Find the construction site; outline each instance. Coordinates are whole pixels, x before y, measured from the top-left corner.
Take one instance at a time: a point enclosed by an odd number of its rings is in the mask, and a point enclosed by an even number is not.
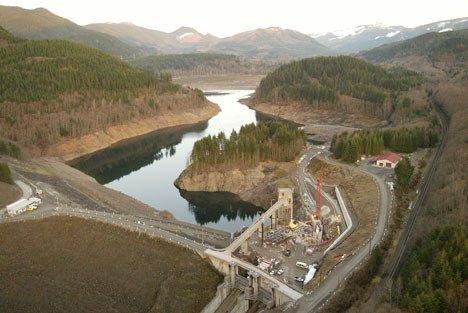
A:
[[[237,257],[253,264],[260,270],[266,272],[294,288],[301,291],[304,286],[314,279],[321,267],[323,256],[334,244],[348,226],[346,222],[340,205],[335,192],[331,195],[322,191],[322,179],[320,175],[313,183],[308,186],[306,191],[297,195],[292,188],[278,188],[278,199],[287,198],[287,204],[271,215],[269,221],[263,223],[244,245],[234,253]],[[298,203],[295,211],[293,206],[294,194]],[[337,263],[345,256],[341,255],[335,259]]]

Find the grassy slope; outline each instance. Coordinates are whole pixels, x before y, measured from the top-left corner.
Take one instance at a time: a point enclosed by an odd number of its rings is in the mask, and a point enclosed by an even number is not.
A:
[[[23,223],[0,224],[0,243],[2,250],[0,257],[0,284],[5,292],[0,293],[0,311],[5,312],[173,312],[198,312],[211,300],[221,277],[196,255],[182,248],[105,224],[73,218],[51,218],[46,220]]]

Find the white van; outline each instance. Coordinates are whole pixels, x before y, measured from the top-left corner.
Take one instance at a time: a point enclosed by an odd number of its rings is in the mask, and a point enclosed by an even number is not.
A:
[[[301,268],[308,269],[308,265],[306,263],[300,262],[296,262],[296,266]]]

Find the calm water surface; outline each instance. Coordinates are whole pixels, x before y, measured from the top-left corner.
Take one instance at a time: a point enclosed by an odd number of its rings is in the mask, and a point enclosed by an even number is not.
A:
[[[108,187],[122,192],[158,209],[169,211],[179,220],[200,224],[232,232],[250,224],[259,214],[259,209],[249,203],[241,201],[235,195],[228,193],[186,192],[177,189],[173,184],[175,180],[187,166],[194,142],[203,137],[224,131],[228,137],[232,130],[238,131],[242,125],[257,122],[256,112],[237,101],[254,91],[229,91],[225,94],[212,94],[206,98],[220,106],[221,112],[207,122],[188,127],[170,128],[137,138],[125,141],[100,152],[75,160],[72,165],[95,178],[101,183]]]

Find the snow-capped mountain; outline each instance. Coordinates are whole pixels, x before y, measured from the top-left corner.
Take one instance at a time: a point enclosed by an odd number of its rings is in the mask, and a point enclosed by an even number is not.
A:
[[[309,35],[324,45],[341,53],[355,53],[364,50],[368,50],[374,48],[383,44],[408,39],[430,32],[440,32],[464,29],[468,29],[468,17],[437,22],[423,25],[413,28],[408,28],[401,26],[385,26],[381,24],[369,25],[361,25],[353,28],[335,31],[327,33]]]

